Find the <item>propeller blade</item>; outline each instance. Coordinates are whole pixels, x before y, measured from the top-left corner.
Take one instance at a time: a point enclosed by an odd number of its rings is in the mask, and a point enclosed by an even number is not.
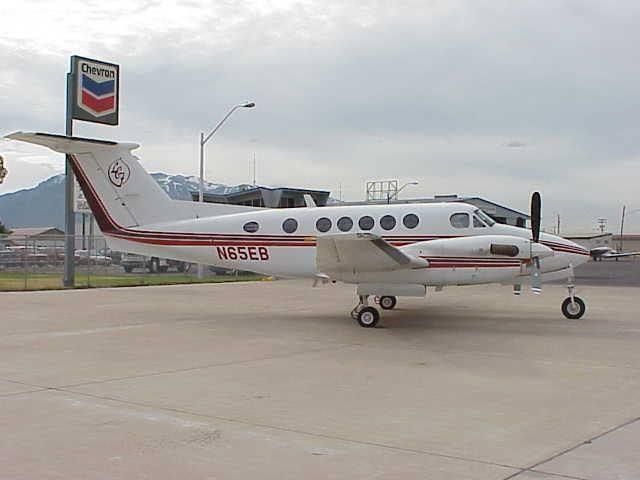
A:
[[[532,237],[534,242],[537,243],[539,242],[540,231],[541,211],[541,198],[539,192],[534,192],[531,199],[531,221]]]
[[[540,231],[541,215],[541,197],[539,192],[534,192],[531,199],[531,227],[532,231],[533,241],[537,243],[539,242]]]

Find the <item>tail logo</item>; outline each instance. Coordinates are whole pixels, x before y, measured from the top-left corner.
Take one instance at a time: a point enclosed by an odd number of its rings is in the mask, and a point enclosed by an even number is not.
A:
[[[130,169],[128,165],[121,159],[116,159],[110,166],[108,170],[108,177],[110,182],[115,186],[120,188],[127,182],[130,176]]]

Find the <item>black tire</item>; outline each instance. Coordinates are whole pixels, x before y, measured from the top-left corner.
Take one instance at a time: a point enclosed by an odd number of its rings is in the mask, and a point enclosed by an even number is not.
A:
[[[123,267],[126,274],[127,273],[131,273],[133,270],[134,269],[130,266],[125,266]]]
[[[397,302],[397,298],[394,296],[382,296],[379,300],[379,304],[382,309],[387,310],[391,310],[396,307]]]
[[[150,260],[150,262],[148,268],[150,273],[158,273],[159,269],[159,259],[154,257]]]
[[[377,310],[373,307],[368,306],[363,308],[358,312],[357,316],[357,320],[360,326],[366,328],[374,328],[378,323],[380,316]]]
[[[571,297],[567,297],[563,302],[561,308],[563,315],[568,319],[579,319],[585,314],[586,308],[584,301],[580,298],[574,295],[575,306],[572,306]]]

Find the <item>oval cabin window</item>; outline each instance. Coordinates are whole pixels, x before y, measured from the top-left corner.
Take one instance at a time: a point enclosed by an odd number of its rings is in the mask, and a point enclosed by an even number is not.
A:
[[[403,223],[405,227],[411,229],[416,228],[419,223],[419,219],[417,215],[411,213],[406,215],[403,218]]]
[[[371,230],[374,226],[374,220],[372,217],[368,216],[364,216],[360,218],[358,223],[361,230],[365,230],[366,231]]]
[[[253,233],[257,232],[259,228],[259,224],[254,221],[253,221],[246,223],[243,227],[244,231],[248,232],[249,233]]]
[[[293,218],[288,218],[283,222],[282,227],[283,231],[287,233],[293,233],[297,230],[298,226],[298,221]]]
[[[331,220],[325,217],[321,218],[316,221],[316,229],[321,232],[326,232],[330,230],[332,225],[332,224]]]
[[[380,226],[385,230],[392,230],[396,225],[396,220],[393,216],[389,215],[384,215],[380,220]]]
[[[338,229],[344,232],[347,232],[351,230],[353,226],[353,220],[349,217],[342,217],[337,221],[337,225]]]

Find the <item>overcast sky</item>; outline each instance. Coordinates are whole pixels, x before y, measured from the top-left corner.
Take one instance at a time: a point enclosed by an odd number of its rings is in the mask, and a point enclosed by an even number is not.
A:
[[[232,184],[250,181],[250,158],[257,156],[257,183],[330,189],[337,198],[340,183],[344,200],[363,199],[365,180],[396,178],[402,182],[419,181],[402,192],[405,197],[452,193],[476,195],[526,211],[531,191],[540,189],[543,199],[543,226],[550,226],[559,212],[567,232],[592,232],[599,217],[608,218],[611,231],[618,228],[623,203],[640,210],[640,3],[632,1],[398,1],[390,2],[225,0],[145,1],[125,0],[41,1],[0,2],[0,135],[21,129],[64,133],[65,76],[71,55],[76,54],[121,64],[121,110],[118,128],[75,122],[75,134],[141,142],[138,152],[147,170],[198,175],[198,132],[212,128],[233,104],[251,99],[257,108],[237,111],[207,146],[207,180]],[[2,140],[0,148],[9,172],[0,194],[24,188],[63,171],[63,158],[42,149]],[[640,211],[627,217],[628,228],[640,233]]]

